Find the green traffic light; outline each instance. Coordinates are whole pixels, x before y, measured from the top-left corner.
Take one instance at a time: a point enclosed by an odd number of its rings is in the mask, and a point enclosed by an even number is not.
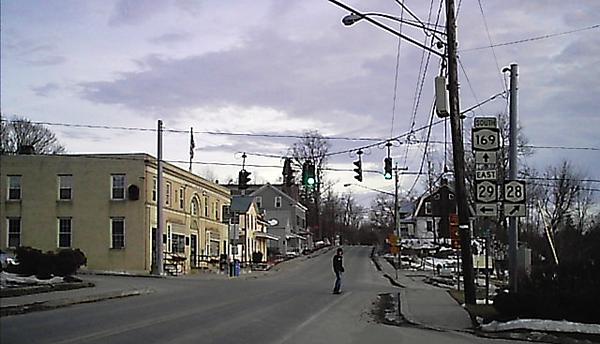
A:
[[[392,179],[392,174],[390,173],[385,173],[384,176],[385,180],[386,178],[387,180]]]
[[[306,181],[307,185],[311,185],[311,186],[315,184],[315,179],[312,177],[308,177]]]

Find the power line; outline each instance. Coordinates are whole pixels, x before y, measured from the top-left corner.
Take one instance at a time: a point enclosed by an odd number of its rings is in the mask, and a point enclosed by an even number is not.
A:
[[[551,34],[547,34],[545,35],[532,37],[518,40],[495,44],[487,46],[483,46],[474,48],[463,49],[459,52],[466,52],[486,49],[517,44],[534,41],[541,40],[574,33],[600,28],[600,24],[595,24],[595,25],[567,31]]]
[[[397,53],[396,58],[395,74],[394,81],[393,103],[392,110],[392,117],[390,133],[390,137],[393,135],[394,127],[395,116],[397,100],[398,76],[399,72],[400,55],[402,38],[398,37]],[[401,20],[399,26],[399,32],[402,33],[402,22],[404,14],[404,6],[402,6],[400,17]]]
[[[501,71],[499,65],[496,53],[495,54],[494,46],[492,41],[491,36],[487,22],[487,21],[483,8],[481,1],[482,0],[478,0],[478,3],[483,20],[484,25],[487,35],[490,46],[494,59],[497,69],[499,77],[500,76],[502,87],[505,91],[507,91],[507,87]]]

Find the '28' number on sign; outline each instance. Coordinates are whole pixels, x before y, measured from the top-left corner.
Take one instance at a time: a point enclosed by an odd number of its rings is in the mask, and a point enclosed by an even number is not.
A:
[[[523,198],[523,186],[521,185],[507,185],[506,189],[506,193],[505,197],[508,199],[515,199],[519,200]]]

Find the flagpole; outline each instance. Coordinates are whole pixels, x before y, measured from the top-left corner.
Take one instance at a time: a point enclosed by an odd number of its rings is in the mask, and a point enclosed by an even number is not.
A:
[[[193,135],[193,127],[191,127],[190,130],[190,149],[189,168],[189,172],[192,172],[192,161],[194,154],[195,145]]]

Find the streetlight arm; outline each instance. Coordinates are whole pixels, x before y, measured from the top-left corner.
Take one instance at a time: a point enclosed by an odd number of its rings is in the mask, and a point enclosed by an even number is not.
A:
[[[327,0],[330,2],[346,10],[359,16],[368,21],[374,25],[399,37],[404,39],[413,44],[429,52],[442,58],[447,57],[443,54],[431,48],[426,46],[419,42],[393,29],[377,21],[354,9],[336,0]]]
[[[445,32],[430,28],[424,23],[420,21],[415,21],[411,20],[403,19],[390,15],[382,13],[370,12],[368,13],[364,13],[363,16],[356,14],[352,14],[348,15],[342,19],[343,25],[349,26],[364,18],[364,16],[373,16],[385,18],[394,21],[398,22],[421,29],[427,32],[438,33],[436,34],[445,35]]]

